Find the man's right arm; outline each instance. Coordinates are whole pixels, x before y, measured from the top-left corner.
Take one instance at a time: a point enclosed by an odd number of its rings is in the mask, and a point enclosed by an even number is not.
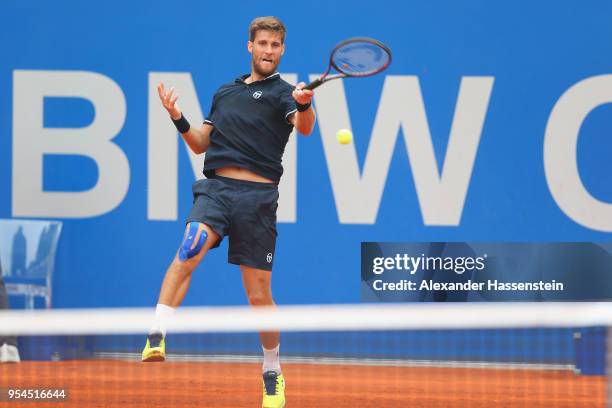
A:
[[[205,123],[198,129],[191,126],[188,131],[182,134],[183,138],[190,148],[194,153],[199,154],[206,152],[209,146],[210,142],[210,134],[215,126]]]
[[[177,103],[178,94],[174,94],[174,87],[167,92],[162,82],[157,87],[160,99],[164,107],[169,113],[171,118],[175,123],[182,120],[183,122],[177,125],[178,130],[182,130],[188,127],[187,131],[182,132],[182,137],[194,153],[199,154],[206,152],[210,143],[210,134],[214,126],[208,123],[204,123],[199,129],[189,125],[183,117],[182,113]]]

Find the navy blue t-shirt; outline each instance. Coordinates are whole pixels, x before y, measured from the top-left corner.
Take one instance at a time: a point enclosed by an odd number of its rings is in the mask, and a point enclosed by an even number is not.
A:
[[[205,156],[204,173],[208,178],[213,175],[215,169],[227,166],[235,166],[245,168],[259,175],[278,182],[283,172],[281,161],[284,150],[293,126],[288,120],[290,115],[296,112],[296,103],[291,94],[294,87],[280,78],[279,72],[264,79],[248,84],[243,81],[250,75],[245,75],[230,83],[222,85],[215,93],[209,115],[204,122],[215,126],[210,135],[210,144]]]

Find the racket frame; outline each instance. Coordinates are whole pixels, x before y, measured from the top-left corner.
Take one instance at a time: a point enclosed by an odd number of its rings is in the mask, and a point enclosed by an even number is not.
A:
[[[368,37],[355,37],[342,41],[336,45],[330,54],[328,66],[326,71],[321,76],[304,87],[304,89],[312,90],[326,82],[335,79],[349,77],[367,77],[375,75],[383,71],[390,65],[392,58],[391,50],[383,43],[375,39]],[[385,51],[389,57],[385,65],[374,71],[366,74],[349,74],[345,72],[334,63],[333,59],[334,55],[338,49],[354,42],[367,42],[376,45]],[[332,67],[340,73],[337,74],[329,75],[330,71]]]

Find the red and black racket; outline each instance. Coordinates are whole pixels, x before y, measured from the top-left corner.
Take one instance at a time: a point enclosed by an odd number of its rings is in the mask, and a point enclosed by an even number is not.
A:
[[[319,78],[304,87],[304,89],[312,90],[326,82],[334,79],[348,77],[368,77],[379,73],[386,69],[391,63],[392,55],[390,50],[386,45],[379,41],[368,37],[355,37],[343,41],[336,45],[331,54],[328,67],[324,74]],[[329,75],[332,66],[339,74]]]

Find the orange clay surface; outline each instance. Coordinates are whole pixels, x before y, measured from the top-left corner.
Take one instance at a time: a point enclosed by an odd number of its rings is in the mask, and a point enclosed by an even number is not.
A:
[[[605,381],[603,377],[581,376],[565,371],[509,370],[505,369],[381,367],[336,365],[283,364],[283,373],[286,379],[287,408],[310,407],[318,408],[403,407],[547,407],[605,407]],[[2,401],[0,407],[148,407],[261,407],[261,381],[259,364],[246,363],[212,363],[180,362],[148,363],[108,360],[91,361],[27,362],[0,365],[0,386],[5,397],[7,388],[33,389],[56,388],[67,390],[68,400],[59,402],[30,402]]]

